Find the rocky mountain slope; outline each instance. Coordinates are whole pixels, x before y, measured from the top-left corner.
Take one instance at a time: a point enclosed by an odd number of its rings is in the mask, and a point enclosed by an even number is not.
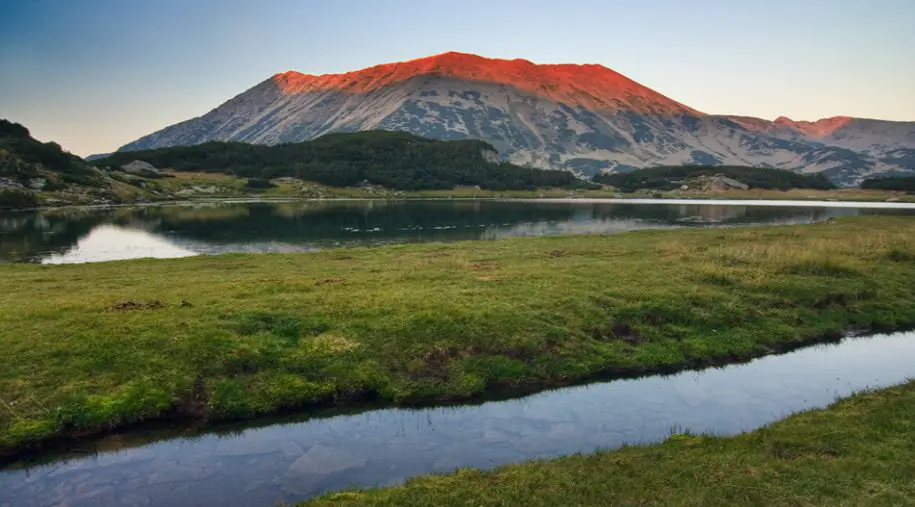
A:
[[[565,169],[587,177],[602,171],[624,171],[660,165],[699,164],[748,165],[807,172],[822,172],[840,184],[850,185],[876,173],[915,172],[915,122],[896,122],[840,117],[807,122],[705,114],[673,100],[600,65],[537,65],[525,60],[498,60],[454,52],[411,61],[382,65],[344,74],[315,76],[292,72],[277,74],[205,114],[151,134],[120,148],[124,151],[197,144],[213,140],[271,144],[309,140],[328,133],[381,129],[401,130],[436,139],[478,138],[493,144],[507,161],[532,167]]]

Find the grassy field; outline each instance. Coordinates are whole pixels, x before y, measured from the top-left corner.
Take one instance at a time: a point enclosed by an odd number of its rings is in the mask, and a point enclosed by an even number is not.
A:
[[[629,375],[741,360],[836,336],[843,330],[858,327],[891,328],[915,323],[915,220],[878,217],[787,227],[630,232],[618,235],[523,238],[486,242],[408,245],[299,254],[235,255],[58,266],[0,265],[0,451],[8,453],[48,443],[56,437],[100,433],[157,418],[210,421],[243,418],[325,402],[354,404],[368,397],[392,404],[470,398],[496,387],[524,388],[557,385],[596,376]]]
[[[915,505],[915,381],[902,386],[853,396],[826,409],[799,414],[760,430],[730,438],[678,434],[662,444],[508,466],[487,473],[468,469],[447,475],[421,477],[395,488],[333,494],[302,505],[306,506],[388,505],[392,506],[465,505],[481,506],[652,505],[679,506],[788,506],[811,505],[834,506],[892,506]]]

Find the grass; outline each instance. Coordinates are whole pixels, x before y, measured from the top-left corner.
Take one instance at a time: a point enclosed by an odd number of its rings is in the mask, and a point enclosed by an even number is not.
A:
[[[495,388],[527,389],[564,384],[597,376],[631,375],[742,360],[812,342],[832,339],[848,328],[892,328],[915,323],[915,221],[889,217],[868,217],[805,226],[635,232],[617,235],[550,237],[328,251],[310,254],[232,255],[59,266],[0,265],[0,452],[11,453],[47,445],[60,437],[98,434],[155,419],[214,421],[255,416],[325,403],[358,403],[366,398],[400,404],[471,398]]]
[[[489,472],[466,469],[448,475],[428,476],[410,480],[403,486],[359,492],[335,493],[301,505],[306,506],[388,505],[561,506],[571,505],[766,506],[826,505],[833,506],[890,506],[915,505],[915,381],[898,387],[859,394],[824,409],[799,414],[760,430],[730,438],[676,434],[664,443],[508,466]]]
[[[645,190],[623,195],[609,186],[599,189],[574,189],[548,188],[529,191],[523,190],[495,191],[469,187],[459,187],[448,190],[397,191],[375,186],[363,187],[331,187],[317,183],[288,178],[274,179],[275,188],[259,191],[245,188],[246,179],[220,173],[205,173],[168,171],[171,177],[150,179],[134,175],[122,174],[118,177],[128,181],[143,181],[145,189],[112,178],[110,191],[101,196],[98,190],[85,189],[81,192],[41,192],[38,199],[45,204],[96,204],[106,202],[126,203],[197,199],[263,198],[342,199],[486,198],[523,199],[550,198],[592,198],[729,199],[869,201],[873,202],[891,200],[915,203],[915,194],[882,190],[868,190],[855,188],[824,191],[820,190],[795,189],[786,191],[768,190],[734,190],[711,192],[693,190],[661,192]]]

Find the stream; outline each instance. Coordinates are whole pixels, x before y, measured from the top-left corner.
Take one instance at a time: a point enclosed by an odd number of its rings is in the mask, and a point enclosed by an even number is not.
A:
[[[19,507],[56,505],[79,506],[267,506],[303,500],[322,493],[355,486],[366,487],[397,484],[413,476],[465,467],[490,468],[504,464],[658,441],[682,431],[728,435],[753,430],[801,410],[822,407],[862,389],[892,386],[915,375],[915,333],[844,338],[840,343],[816,346],[731,366],[556,389],[521,398],[472,405],[414,409],[386,409],[263,426],[224,429],[188,436],[149,431],[120,434],[87,443],[65,455],[39,457],[41,462],[18,462],[0,470],[0,506]]]

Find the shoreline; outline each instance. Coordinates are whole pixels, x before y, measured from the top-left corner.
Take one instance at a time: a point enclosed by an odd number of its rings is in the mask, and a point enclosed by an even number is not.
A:
[[[762,199],[709,196],[705,198],[664,197],[660,198],[624,197],[512,197],[492,196],[470,197],[435,197],[413,196],[389,197],[324,197],[320,198],[306,197],[257,196],[253,197],[214,197],[186,198],[169,200],[100,204],[56,204],[29,208],[3,210],[10,212],[20,213],[70,209],[104,209],[132,207],[179,206],[202,204],[288,203],[301,202],[426,201],[490,201],[601,204],[669,204],[673,205],[754,206],[831,207],[877,209],[915,209],[915,197],[910,201],[836,200]]]

